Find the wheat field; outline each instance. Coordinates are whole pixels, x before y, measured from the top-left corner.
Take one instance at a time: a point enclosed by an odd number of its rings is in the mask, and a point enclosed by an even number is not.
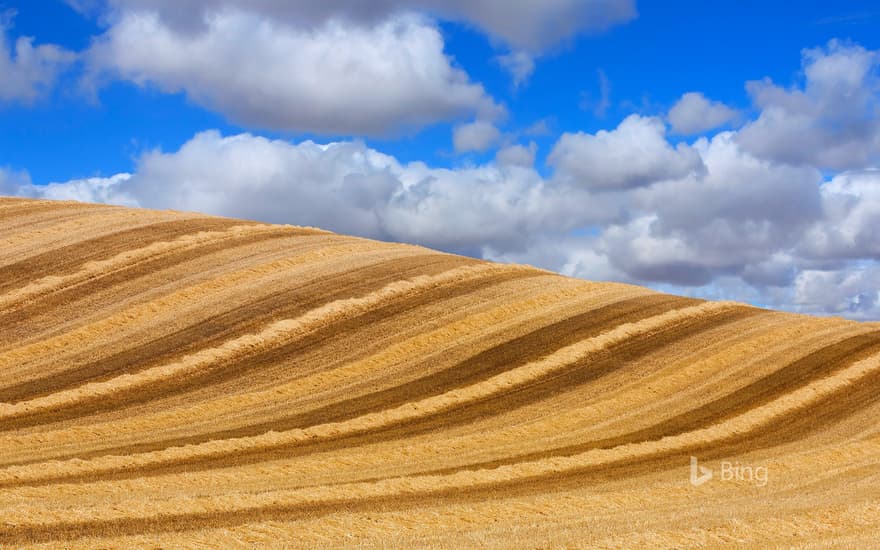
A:
[[[185,213],[2,197],[0,217],[0,547],[133,548],[329,547],[801,547],[870,547],[880,536],[880,324],[779,313],[732,302],[712,302],[667,295],[636,286],[571,279],[527,266],[495,264],[407,245],[383,243],[302,227],[271,225]],[[714,474],[708,482],[691,483],[691,456]]]

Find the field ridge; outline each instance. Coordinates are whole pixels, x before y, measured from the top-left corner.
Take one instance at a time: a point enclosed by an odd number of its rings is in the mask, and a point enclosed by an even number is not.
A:
[[[744,304],[671,296],[633,285],[576,280],[524,265],[497,264],[409,245],[371,241],[307,227],[273,225],[180,212],[0,197],[0,546],[66,547],[438,546],[442,547],[647,546],[868,546],[880,536],[880,325],[770,311]],[[690,483],[691,456],[715,474],[705,485]],[[723,477],[731,463],[767,473],[765,479]]]

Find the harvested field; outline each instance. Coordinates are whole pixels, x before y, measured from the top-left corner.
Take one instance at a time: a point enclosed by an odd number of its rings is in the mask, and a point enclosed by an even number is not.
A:
[[[773,312],[746,305],[665,295],[636,286],[571,279],[527,266],[494,264],[408,245],[382,243],[301,227],[270,225],[184,213],[0,197],[0,548],[12,547],[432,547],[780,547],[873,547],[880,533],[880,324]]]

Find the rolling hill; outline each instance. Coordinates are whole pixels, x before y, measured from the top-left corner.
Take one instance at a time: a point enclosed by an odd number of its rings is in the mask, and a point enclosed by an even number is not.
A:
[[[347,546],[514,547],[870,546],[880,533],[880,325],[775,312],[731,302],[705,302],[628,285],[571,279],[527,266],[494,264],[408,245],[383,243],[302,227],[271,225],[177,212],[2,197],[0,217],[0,546],[124,547]]]

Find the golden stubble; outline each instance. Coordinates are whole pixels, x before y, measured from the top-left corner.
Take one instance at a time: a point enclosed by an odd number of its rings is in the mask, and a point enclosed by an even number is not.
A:
[[[863,547],[880,538],[880,431],[871,421],[880,411],[880,325],[769,312],[727,302],[671,301],[661,308],[657,293],[634,286],[573,280],[523,266],[475,262],[414,247],[339,236],[317,230],[231,222],[228,227],[181,234],[58,264],[72,267],[10,284],[0,295],[0,310],[16,312],[20,323],[51,321],[51,327],[9,333],[0,350],[1,388],[22,388],[0,403],[0,545],[75,548],[308,546],[479,547]],[[52,250],[83,250],[75,244],[164,221],[210,218],[191,214],[0,199],[0,265],[10,265]],[[137,275],[137,284],[109,283],[100,292],[129,292],[120,303],[88,303],[80,318],[73,308],[59,309],[57,318],[23,307],[51,295],[110,280],[120,270]],[[47,392],[52,376],[88,370],[111,358],[124,369],[126,354],[143,367],[95,373]],[[234,312],[258,300],[296,313],[249,323]],[[767,484],[720,476],[725,463],[767,468]],[[269,298],[307,283],[317,296],[307,308]],[[688,468],[692,454],[716,473],[713,481],[691,486]],[[200,341],[198,326],[238,318],[219,341]],[[334,294],[334,276],[365,273],[355,292]],[[154,362],[135,354],[148,343],[169,359]],[[482,372],[478,358],[495,354],[509,362]],[[161,258],[172,255],[186,260],[163,272]],[[712,416],[700,411],[742,395]],[[193,336],[183,344],[172,337],[183,329]],[[239,244],[265,231],[267,242]],[[774,388],[751,389],[772,377]],[[572,337],[575,321],[586,336]]]

